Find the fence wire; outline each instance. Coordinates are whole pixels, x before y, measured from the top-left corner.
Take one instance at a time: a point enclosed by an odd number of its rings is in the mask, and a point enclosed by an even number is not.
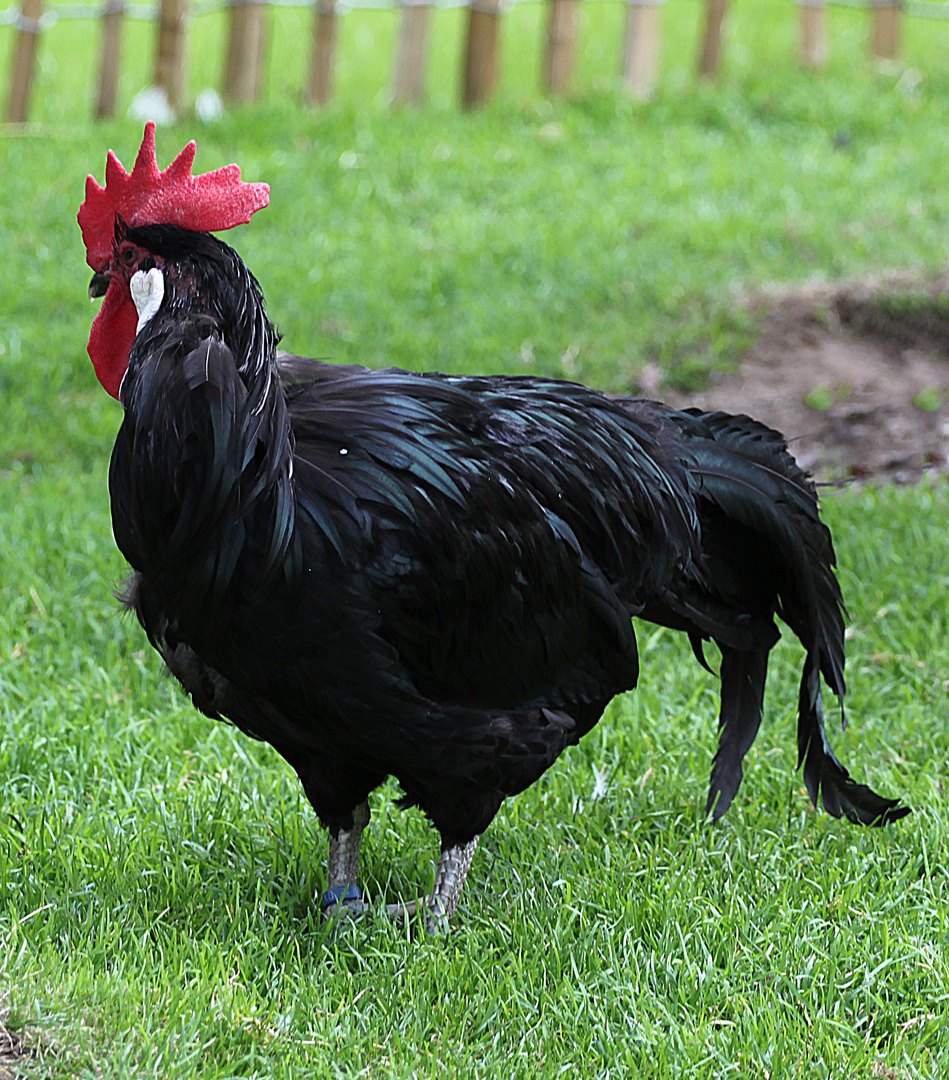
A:
[[[52,4],[38,20],[23,17],[20,6],[12,5],[0,12],[0,26],[11,25],[27,31],[37,33],[47,29],[60,19],[97,19],[108,13],[122,10],[127,18],[145,21],[158,21],[161,7],[156,3],[124,3],[120,0],[106,0],[105,4]],[[407,4],[419,4],[441,8],[454,8],[472,6],[472,0],[369,0],[337,0],[336,9],[341,15],[350,10],[386,10],[397,9]],[[949,19],[949,2],[937,2],[933,0],[903,0],[899,5],[904,15],[915,17]],[[192,18],[221,11],[235,4],[235,0],[196,0],[187,13]],[[891,5],[891,0],[826,0],[826,4],[864,10]],[[314,8],[314,0],[266,0],[267,7]],[[501,12],[517,3],[534,2],[539,0],[502,0]],[[803,4],[816,7],[825,7],[825,0],[797,0]],[[651,0],[661,3],[665,0]]]
[[[897,4],[905,15],[916,17],[933,18],[949,18],[949,2],[932,2],[932,0],[904,0]],[[874,8],[892,6],[890,0],[828,0],[828,3],[838,6],[870,10]]]
[[[22,25],[26,22],[37,23],[40,29],[46,29],[60,19],[67,20],[97,19],[108,13],[120,10],[129,18],[144,21],[159,21],[161,5],[144,3],[115,3],[111,0],[104,5],[84,4],[50,5],[39,20],[27,20],[22,16],[20,7],[13,5],[0,12],[0,25]],[[377,10],[395,10],[407,5],[396,0],[337,0],[334,6],[337,13],[342,14],[354,9]],[[246,0],[197,0],[188,8],[187,17],[194,18],[224,10]],[[307,0],[261,0],[268,7],[302,8],[313,9],[320,0]],[[446,9],[471,6],[471,0],[421,0],[423,5]],[[502,0],[501,10],[522,2],[536,2],[536,0]],[[409,3],[419,3],[420,0],[409,0]]]

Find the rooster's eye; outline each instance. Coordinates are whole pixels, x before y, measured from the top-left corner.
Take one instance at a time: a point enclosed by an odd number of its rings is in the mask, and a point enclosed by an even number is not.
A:
[[[127,266],[132,266],[135,262],[138,254],[134,248],[129,247],[124,249],[120,253],[120,257]]]

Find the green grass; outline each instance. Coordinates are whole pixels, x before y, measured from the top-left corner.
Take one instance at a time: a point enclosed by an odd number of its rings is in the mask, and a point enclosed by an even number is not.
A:
[[[844,763],[881,791],[905,796],[918,812],[886,832],[855,829],[810,811],[793,766],[797,649],[787,642],[774,662],[767,723],[749,758],[740,798],[722,825],[706,827],[701,814],[715,734],[715,687],[672,634],[642,628],[643,684],[533,788],[504,807],[480,849],[452,935],[414,941],[377,918],[334,938],[323,932],[311,900],[324,881],[325,840],[290,773],[271,751],[193,713],[111,597],[125,570],[111,540],[104,473],[120,410],[95,385],[84,349],[91,312],[75,213],[87,171],[102,177],[107,145],[130,164],[141,135],[138,123],[87,121],[95,38],[91,24],[59,22],[45,41],[34,129],[0,134],[0,244],[0,991],[0,1020],[33,1036],[44,1077],[272,1077],[943,1077],[949,1068],[947,926],[947,592],[945,486],[832,494],[826,500],[851,615],[849,731],[834,738]],[[755,331],[736,298],[756,285],[911,268],[925,274],[946,264],[949,191],[945,183],[948,25],[908,20],[905,66],[879,74],[864,63],[864,18],[834,9],[832,67],[811,77],[792,66],[792,4],[736,5],[722,86],[692,86],[696,7],[668,4],[664,81],[653,104],[631,104],[615,92],[622,8],[590,4],[575,99],[554,106],[536,97],[537,52],[513,44],[539,41],[540,8],[525,4],[507,16],[504,85],[497,105],[467,117],[454,110],[459,13],[438,15],[431,107],[392,116],[383,106],[394,20],[386,13],[351,13],[345,19],[339,103],[321,114],[295,104],[304,64],[304,14],[278,14],[268,101],[209,127],[187,122],[158,135],[163,163],[195,134],[202,170],[233,160],[273,187],[273,205],[230,237],[259,276],[288,346],[339,359],[448,370],[568,374],[610,389],[631,389],[647,360],[686,384],[733,363]],[[377,799],[364,862],[369,889],[379,903],[429,888],[436,840],[417,814],[396,812],[388,789]],[[198,21],[192,89],[217,81],[219,24]],[[149,36],[130,25],[122,107],[147,79]]]
[[[793,716],[797,650],[781,647],[772,675],[770,719],[751,754],[741,796],[724,824],[710,829],[700,819],[714,734],[714,687],[671,634],[643,628],[644,684],[535,787],[506,806],[483,842],[452,936],[414,942],[379,918],[334,939],[320,928],[311,897],[323,884],[324,841],[289,770],[267,749],[196,715],[178,695],[132,625],[118,620],[108,591],[123,570],[110,545],[101,468],[84,474],[56,467],[38,476],[15,470],[0,484],[5,540],[0,568],[0,654],[3,658],[0,831],[0,977],[12,1018],[65,1048],[47,1061],[53,1075],[197,1077],[333,1075],[382,1077],[558,1075],[563,1066],[590,1076],[868,1076],[882,1063],[900,1076],[940,1076],[947,1066],[946,763],[946,571],[941,551],[949,497],[943,487],[840,494],[827,500],[852,610],[850,731],[834,738],[843,760],[883,792],[904,794],[918,812],[885,833],[858,829],[811,812],[794,771]],[[389,791],[377,800],[365,860],[366,879],[376,900],[414,895],[429,886],[435,839],[417,815],[395,812]],[[606,794],[593,798],[598,770],[605,775]]]

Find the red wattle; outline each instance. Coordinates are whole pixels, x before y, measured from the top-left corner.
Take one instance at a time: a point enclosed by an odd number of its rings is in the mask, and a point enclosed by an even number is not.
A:
[[[110,283],[101,307],[92,324],[87,350],[92,361],[97,378],[110,395],[119,400],[119,389],[129,363],[129,354],[136,335],[138,315],[127,286],[113,278]]]

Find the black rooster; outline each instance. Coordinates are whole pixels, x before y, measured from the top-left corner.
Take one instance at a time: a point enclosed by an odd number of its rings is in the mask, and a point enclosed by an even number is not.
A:
[[[768,653],[778,637],[773,615],[786,620],[805,647],[798,740],[808,792],[832,815],[880,825],[909,812],[852,780],[827,743],[821,711],[821,674],[838,697],[844,695],[842,607],[830,534],[819,517],[814,488],[777,433],[745,417],[675,411],[653,402],[609,397],[571,383],[529,378],[465,378],[333,365],[280,354],[258,283],[232,249],[208,233],[244,221],[267,200],[267,186],[241,184],[236,167],[192,178],[193,143],[160,174],[150,124],[131,175],[110,155],[105,190],[90,177],[80,219],[93,276],[90,294],[107,296],[89,341],[99,379],[126,407],[109,472],[115,538],[135,571],[127,597],[151,641],[200,709],[268,742],[293,766],[331,839],[325,908],[359,908],[358,849],[370,792],[391,774],[440,831],[441,853],[427,915],[434,927],[452,915],[476,845],[504,798],[525,789],[595,724],[612,696],[636,686],[638,662],[632,615],[687,632],[700,661],[704,639],[721,649],[721,731],[707,803],[714,818],[728,809],[742,777],[742,760],[759,727]]]

